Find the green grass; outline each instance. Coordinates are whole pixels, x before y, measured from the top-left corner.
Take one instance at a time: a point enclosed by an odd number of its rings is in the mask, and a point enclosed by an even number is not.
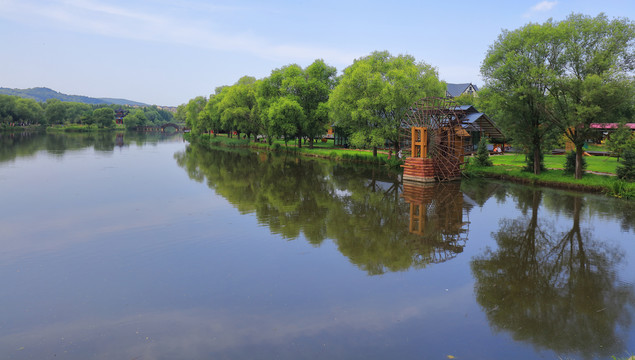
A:
[[[605,145],[593,144],[588,144],[586,148],[583,149],[586,151],[608,151],[607,147]]]
[[[587,163],[587,170],[604,173],[616,174],[616,169],[618,164],[616,158],[605,156],[586,156],[585,159]],[[521,167],[525,166],[525,154],[506,154],[502,155],[489,156],[494,165],[507,165]],[[565,155],[544,155],[544,162],[546,169],[563,169],[566,159]]]

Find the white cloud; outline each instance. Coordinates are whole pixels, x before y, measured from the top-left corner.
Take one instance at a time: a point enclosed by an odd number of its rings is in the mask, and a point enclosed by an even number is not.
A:
[[[305,44],[288,44],[253,34],[256,28],[240,33],[217,30],[221,26],[210,19],[200,20],[174,14],[158,14],[147,8],[133,8],[107,4],[98,0],[63,0],[51,1],[44,4],[32,1],[0,0],[0,16],[8,19],[60,28],[76,32],[128,39],[183,45],[223,51],[234,51],[252,54],[263,59],[286,60],[291,56],[293,61],[304,60],[312,60],[319,57],[340,64],[350,63],[358,54],[331,48],[323,48]],[[217,14],[235,9],[208,8],[209,13]]]
[[[528,18],[538,13],[548,12],[549,11],[555,7],[558,3],[557,1],[550,1],[544,0],[530,8],[530,10],[523,15],[523,17]]]

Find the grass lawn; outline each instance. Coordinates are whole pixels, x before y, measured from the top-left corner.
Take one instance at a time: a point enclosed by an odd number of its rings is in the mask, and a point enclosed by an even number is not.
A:
[[[587,168],[586,170],[604,173],[616,174],[617,160],[615,157],[601,156],[586,156]],[[494,165],[505,165],[521,167],[526,166],[524,154],[506,154],[502,155],[489,156]],[[565,155],[545,155],[544,158],[545,167],[549,169],[563,169],[566,159]]]

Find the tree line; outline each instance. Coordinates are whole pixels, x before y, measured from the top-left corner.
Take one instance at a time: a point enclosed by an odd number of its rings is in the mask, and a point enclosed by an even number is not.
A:
[[[386,51],[377,51],[358,59],[339,76],[335,67],[330,66],[320,59],[305,68],[292,64],[273,70],[269,76],[259,80],[249,76],[242,77],[234,85],[218,87],[209,98],[201,96],[195,98],[177,108],[176,118],[184,120],[194,134],[209,132],[243,133],[249,138],[262,135],[271,143],[274,137],[282,138],[287,142],[293,139],[307,139],[311,148],[315,139],[325,133],[328,126],[334,123],[350,137],[350,143],[356,147],[369,147],[375,150],[387,142],[392,142],[398,150],[399,129],[406,112],[414,101],[424,96],[443,96],[446,85],[440,81],[435,68],[408,55],[395,56]]]
[[[83,103],[61,101],[57,99],[49,99],[45,102],[38,102],[32,99],[0,94],[0,126],[8,127],[13,126],[46,125],[95,125],[100,128],[110,128],[115,126],[115,112],[121,108],[127,114],[123,120],[127,128],[134,128],[138,126],[157,126],[174,121],[174,116],[171,112],[152,106],[140,108],[134,108],[129,106],[113,105],[94,105]]]
[[[633,73],[635,66],[635,24],[627,18],[609,19],[603,14],[594,17],[578,14],[572,14],[562,21],[549,20],[542,24],[531,23],[512,31],[504,30],[490,47],[482,63],[481,72],[486,83],[476,97],[465,95],[457,99],[458,103],[475,105],[490,116],[511,142],[526,151],[529,169],[538,175],[543,168],[542,155],[564,137],[574,143],[576,148],[576,179],[582,176],[581,158],[585,142],[595,135],[590,123],[633,122],[635,111],[635,89]],[[309,142],[326,131],[327,125],[334,124],[347,135],[352,146],[375,149],[388,143],[399,149],[399,132],[403,118],[414,102],[424,97],[445,95],[446,84],[439,79],[435,68],[408,55],[393,56],[388,51],[377,51],[354,61],[339,77],[334,68],[319,60],[305,68],[292,64],[272,71],[270,76],[259,80],[246,75],[233,85],[220,87],[209,97],[200,96],[179,107],[176,117],[185,121],[195,134],[207,132],[245,133],[247,137],[263,135],[270,141],[274,136],[289,140],[307,138]],[[627,147],[635,147],[632,139]]]

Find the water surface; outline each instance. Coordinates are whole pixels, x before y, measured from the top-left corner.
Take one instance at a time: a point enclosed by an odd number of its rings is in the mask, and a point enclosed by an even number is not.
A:
[[[635,298],[635,219],[633,203],[596,196],[486,181],[422,186],[402,182],[400,176],[378,167],[227,149],[209,150],[186,144],[180,137],[128,133],[89,135],[0,135],[0,275],[5,286],[0,299],[0,354],[9,359],[405,359],[580,358],[609,358],[635,352],[635,328],[632,321]]]

